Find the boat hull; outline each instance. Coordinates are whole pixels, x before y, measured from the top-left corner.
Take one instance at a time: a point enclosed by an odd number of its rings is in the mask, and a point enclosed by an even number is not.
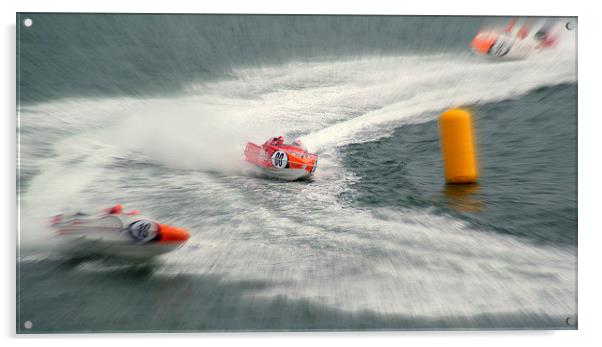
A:
[[[300,148],[288,145],[281,145],[277,146],[264,144],[260,146],[252,143],[248,143],[245,149],[243,160],[254,167],[256,174],[272,178],[291,181],[305,179],[309,179],[314,173],[317,167],[318,160],[318,156],[307,152]]]
[[[187,240],[189,236],[185,230],[152,221],[144,217],[137,215],[111,214],[99,216],[92,216],[78,214],[67,216],[61,215],[54,217],[58,220],[52,225],[59,240],[59,250],[65,253],[81,256],[108,256],[135,259],[146,259],[156,257],[175,250],[182,246]]]

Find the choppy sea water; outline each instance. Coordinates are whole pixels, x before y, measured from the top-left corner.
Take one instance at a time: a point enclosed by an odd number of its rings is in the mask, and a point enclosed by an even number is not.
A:
[[[400,329],[543,328],[576,328],[577,187],[576,32],[565,32],[561,46],[525,60],[496,62],[473,56],[466,47],[476,30],[505,19],[472,17],[229,16],[31,15],[33,28],[18,28],[20,246],[17,327],[31,320],[33,332],[88,331]],[[108,260],[74,260],[55,252],[45,218],[66,209],[98,209],[118,202],[162,221],[190,229],[192,239],[181,249],[149,264],[132,266]],[[301,138],[321,159],[315,178],[308,182],[283,182],[246,175],[239,163],[246,141],[260,142],[275,134]],[[449,106],[466,106],[474,112],[481,176],[478,186],[447,186],[443,185],[436,119]]]

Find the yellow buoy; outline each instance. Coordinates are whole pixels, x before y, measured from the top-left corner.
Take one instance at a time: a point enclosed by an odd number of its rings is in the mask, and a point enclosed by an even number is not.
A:
[[[442,153],[445,179],[447,183],[456,184],[463,184],[476,182],[478,178],[478,173],[472,123],[472,116],[468,111],[460,109],[449,109],[441,114],[439,121],[441,149]]]

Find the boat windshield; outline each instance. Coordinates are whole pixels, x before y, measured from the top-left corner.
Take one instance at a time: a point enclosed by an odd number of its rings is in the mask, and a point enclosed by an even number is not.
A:
[[[299,140],[296,140],[291,143],[287,145],[289,146],[296,147],[301,149],[302,150],[306,152],[308,151],[306,146]]]

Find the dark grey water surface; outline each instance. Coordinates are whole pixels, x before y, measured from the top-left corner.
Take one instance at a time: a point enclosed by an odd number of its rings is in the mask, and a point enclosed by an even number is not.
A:
[[[456,215],[486,229],[527,237],[536,241],[576,246],[577,205],[576,158],[577,85],[560,85],[537,89],[521,98],[471,107],[474,113],[481,180],[475,185],[445,185],[440,181],[442,171],[437,122],[433,121],[417,125],[408,125],[396,129],[393,136],[367,143],[347,146],[343,152],[346,158],[345,164],[356,172],[362,178],[352,185],[352,189],[341,197],[361,206],[437,207],[441,212]]]
[[[178,93],[187,82],[218,79],[228,75],[233,67],[258,66],[281,63],[294,59],[298,60],[406,52],[421,53],[464,50],[474,33],[485,20],[481,17],[316,16],[231,15],[145,15],[21,14],[18,19],[31,18],[35,24],[29,29],[19,31],[20,63],[26,67],[21,70],[21,101],[33,101],[72,95],[145,95],[149,93],[161,95]],[[488,22],[501,20],[498,18],[488,18]]]

